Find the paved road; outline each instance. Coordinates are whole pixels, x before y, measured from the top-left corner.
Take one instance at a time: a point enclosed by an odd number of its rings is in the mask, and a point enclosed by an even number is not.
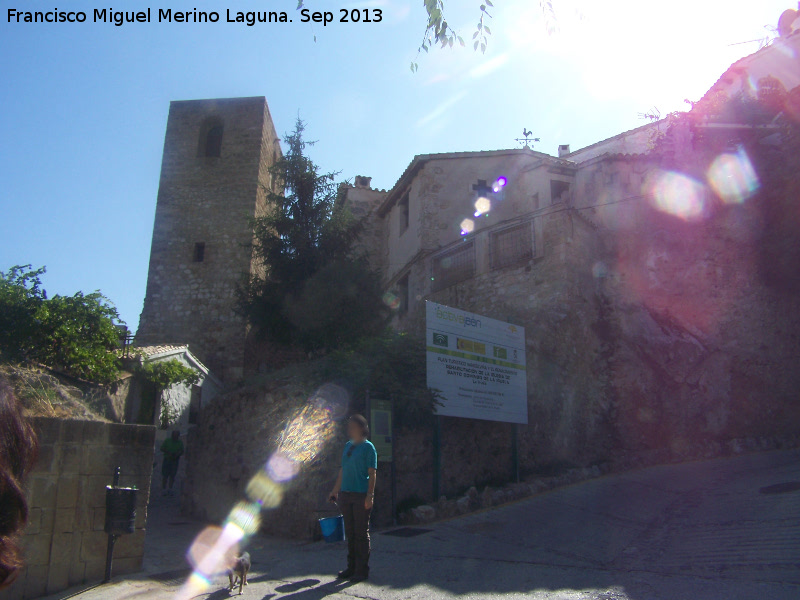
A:
[[[409,538],[375,533],[372,580],[354,585],[337,583],[330,574],[342,567],[344,555],[340,544],[301,543],[257,537],[252,542],[253,570],[244,598],[259,600],[341,600],[345,599],[414,600],[461,598],[526,598],[538,600],[795,600],[800,597],[800,451],[782,451],[678,465],[660,466],[576,484],[503,507],[428,526],[429,531]],[[157,600],[171,598],[183,579],[182,553],[198,526],[176,516],[174,505],[156,506],[148,536],[147,576],[90,590],[73,597],[82,600],[150,598]],[[218,600],[229,596],[220,584],[199,598]]]

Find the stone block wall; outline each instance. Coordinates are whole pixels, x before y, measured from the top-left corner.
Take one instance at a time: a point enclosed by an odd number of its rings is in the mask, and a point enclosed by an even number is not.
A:
[[[22,540],[27,566],[3,596],[4,600],[26,600],[57,592],[73,585],[100,581],[104,574],[107,538],[103,530],[105,515],[105,487],[111,484],[115,467],[121,467],[121,486],[138,488],[136,530],[134,534],[121,536],[116,543],[114,557],[114,574],[130,573],[141,569],[144,551],[145,530],[152,469],[155,428],[151,426],[128,425],[37,417],[32,420],[40,441],[40,455],[37,465],[27,481],[30,518]]]

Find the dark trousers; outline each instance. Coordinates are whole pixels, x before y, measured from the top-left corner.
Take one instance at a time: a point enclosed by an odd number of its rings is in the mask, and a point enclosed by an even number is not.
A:
[[[371,511],[365,508],[366,493],[340,492],[338,501],[344,520],[345,533],[348,545],[348,569],[352,569],[357,575],[367,575],[369,570],[370,544],[369,523]]]

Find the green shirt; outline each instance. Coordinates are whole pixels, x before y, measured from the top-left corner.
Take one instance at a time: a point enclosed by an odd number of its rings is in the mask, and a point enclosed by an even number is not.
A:
[[[354,444],[348,440],[342,455],[342,480],[341,491],[364,493],[368,492],[369,468],[377,469],[377,453],[373,444],[367,440],[358,444]]]
[[[171,437],[166,439],[165,439],[160,448],[164,455],[165,459],[177,460],[184,452],[184,447],[183,442],[179,439],[174,441]]]

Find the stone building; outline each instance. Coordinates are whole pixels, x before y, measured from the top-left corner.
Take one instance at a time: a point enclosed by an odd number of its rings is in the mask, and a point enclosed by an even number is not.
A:
[[[137,355],[132,361],[141,364],[145,362],[156,363],[174,360],[196,371],[198,378],[195,384],[176,384],[160,393],[160,397],[153,399],[152,405],[143,409],[143,402],[141,384],[135,382],[125,402],[125,422],[156,425],[160,428],[157,434],[158,442],[163,441],[174,428],[185,434],[189,426],[196,423],[199,411],[223,390],[223,384],[189,349],[187,345],[177,346],[162,345],[137,347]]]
[[[416,155],[389,191],[371,188],[369,177],[360,176],[342,190],[345,204],[366,225],[358,243],[382,274],[395,328],[422,331],[425,299],[525,326],[526,337],[528,425],[524,425],[440,417],[434,452],[432,429],[401,430],[393,440],[399,502],[459,495],[471,486],[493,486],[514,477],[514,455],[522,475],[561,473],[573,466],[598,471],[800,444],[800,344],[800,212],[796,211],[800,188],[800,91],[796,59],[800,54],[800,35],[788,35],[732,66],[690,112],[663,119],[574,151],[564,144],[556,157],[526,149]],[[272,450],[260,441],[279,436],[279,427],[312,392],[293,379],[241,387],[210,408],[194,431],[198,452],[189,467],[184,507],[203,518],[221,519],[243,493],[249,474],[262,468]],[[338,466],[338,440],[302,471],[280,508],[270,512],[265,525],[270,531],[297,534],[313,523]],[[204,477],[211,466],[228,476],[222,482]],[[229,436],[246,441],[229,453]],[[435,477],[434,453],[443,468]]]
[[[788,202],[798,190],[797,170],[790,165],[794,151],[778,121],[800,120],[800,71],[795,57],[800,56],[800,35],[791,35],[733,65],[689,113],[660,120],[575,151],[563,144],[557,158],[527,149],[416,155],[390,191],[373,190],[364,176],[345,190],[345,203],[369,224],[361,242],[385,280],[398,329],[422,331],[425,299],[523,325],[527,336],[529,426],[520,430],[521,460],[525,470],[549,463],[591,464],[620,454],[665,451],[681,457],[693,454],[699,445],[751,435],[789,438],[800,428],[800,414],[795,402],[800,382],[793,365],[800,357],[790,341],[800,336],[800,306],[795,283],[799,220]],[[503,424],[472,425],[448,418],[443,443],[479,436],[509,437]],[[460,476],[479,466],[465,461]],[[444,482],[446,489],[459,489],[460,481]],[[782,160],[788,165],[781,174],[773,171]]]
[[[265,97],[171,102],[165,139],[145,300],[136,341],[138,345],[168,344],[189,345],[193,353],[224,381],[240,379],[243,373],[247,323],[233,311],[237,283],[259,269],[249,245],[253,238],[249,220],[264,211],[267,191],[272,185],[269,169],[281,152]]]
[[[788,68],[785,56],[800,56],[800,35],[792,34],[732,66],[688,115],[666,118],[575,151],[563,144],[556,157],[526,149],[417,155],[389,191],[370,188],[370,178],[361,176],[344,189],[344,203],[366,224],[359,242],[384,276],[388,302],[395,310],[394,325],[402,330],[421,331],[426,299],[526,326],[529,426],[519,431],[521,467],[528,470],[543,464],[592,464],[617,454],[667,450],[678,456],[691,455],[701,445],[752,435],[780,437],[796,431],[800,418],[794,399],[799,388],[795,339],[800,335],[800,306],[793,287],[795,246],[792,214],[779,199],[792,197],[795,178],[770,179],[769,170],[790,153],[776,123],[748,120],[767,89],[783,115],[800,119],[797,69]],[[173,102],[168,123],[146,299],[137,341],[142,344],[183,343],[227,383],[259,362],[247,342],[247,325],[232,311],[237,279],[258,269],[246,245],[252,235],[247,220],[264,209],[264,189],[270,185],[268,169],[279,150],[264,98]],[[459,453],[458,439],[510,439],[509,424],[455,423],[442,427],[443,445]],[[462,479],[442,482],[448,490],[485,477],[488,467],[475,463],[452,475]],[[720,111],[718,96],[731,101]]]

